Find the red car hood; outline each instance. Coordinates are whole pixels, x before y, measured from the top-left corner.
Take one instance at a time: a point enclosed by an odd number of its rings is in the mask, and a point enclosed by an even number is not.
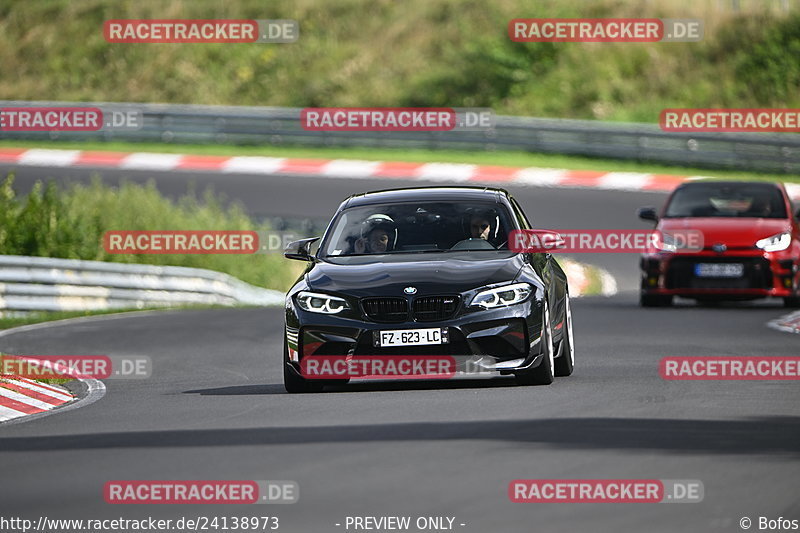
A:
[[[791,229],[789,221],[785,219],[709,217],[699,217],[697,218],[665,218],[660,220],[657,229],[667,232],[671,230],[685,230],[689,229],[702,231],[704,236],[704,245],[708,247],[717,243],[724,243],[730,248],[753,248],[756,241]]]

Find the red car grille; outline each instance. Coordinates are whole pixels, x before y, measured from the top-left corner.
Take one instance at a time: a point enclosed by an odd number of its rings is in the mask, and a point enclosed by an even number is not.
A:
[[[769,263],[766,259],[758,257],[729,257],[675,257],[670,261],[666,279],[666,288],[671,289],[768,289],[773,287],[772,274]],[[696,277],[695,265],[699,263],[739,263],[744,265],[744,271],[742,277],[730,278]]]

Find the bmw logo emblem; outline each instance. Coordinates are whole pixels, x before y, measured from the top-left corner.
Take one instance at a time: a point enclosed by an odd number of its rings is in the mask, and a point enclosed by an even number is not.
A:
[[[408,295],[412,295],[417,293],[417,291],[416,287],[410,286],[405,288],[404,289],[404,293]]]
[[[712,246],[712,250],[719,253],[725,252],[727,250],[727,246],[723,243],[717,243]]]

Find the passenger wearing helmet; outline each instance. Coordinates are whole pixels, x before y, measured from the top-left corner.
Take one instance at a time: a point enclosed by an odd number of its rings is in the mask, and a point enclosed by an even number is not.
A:
[[[397,239],[397,229],[393,219],[387,215],[378,214],[368,217],[362,224],[361,233],[361,237],[354,242],[354,253],[360,254],[367,253],[385,253],[394,249]]]

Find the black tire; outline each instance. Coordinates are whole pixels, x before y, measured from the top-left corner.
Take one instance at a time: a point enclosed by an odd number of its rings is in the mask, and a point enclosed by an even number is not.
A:
[[[538,367],[516,373],[515,376],[517,383],[521,385],[547,385],[552,384],[554,380],[553,369],[554,352],[552,328],[550,321],[549,305],[545,298],[544,303],[543,314],[542,335],[540,343],[541,347],[541,352],[544,356]]]
[[[288,348],[285,339],[284,342],[283,370],[284,386],[288,393],[302,393],[321,392],[323,389],[323,383],[304,379],[293,370],[289,368]]]
[[[562,341],[560,343],[560,354],[554,361],[555,376],[560,377],[570,376],[573,372],[574,368],[574,342],[571,307],[569,295],[567,292],[565,299],[565,310],[564,312]]]
[[[800,297],[794,296],[796,297],[783,297],[784,307],[789,308],[800,308]]]
[[[673,301],[673,295],[656,295],[650,294],[640,293],[640,307],[668,307],[672,305]]]

